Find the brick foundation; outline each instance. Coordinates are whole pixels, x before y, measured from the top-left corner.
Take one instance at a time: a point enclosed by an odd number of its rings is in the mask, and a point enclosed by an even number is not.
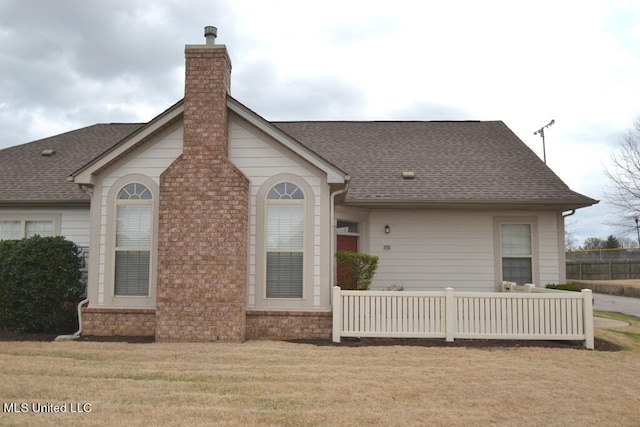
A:
[[[332,332],[332,312],[309,312],[287,311],[247,311],[246,318],[246,332],[247,338],[252,338],[276,340],[303,339],[330,339]]]
[[[84,307],[82,310],[82,335],[109,336],[154,336],[156,327],[156,318],[155,309],[134,309],[112,308],[104,308]]]
[[[330,339],[332,330],[332,312],[267,311],[254,311],[246,312],[246,338],[278,340],[301,339]],[[156,336],[156,309],[105,308],[85,307],[82,310],[82,334],[100,336]],[[190,337],[188,341],[202,341],[203,337],[193,336],[193,333],[200,333],[203,329],[186,326],[184,330],[176,329],[176,334],[183,334]]]

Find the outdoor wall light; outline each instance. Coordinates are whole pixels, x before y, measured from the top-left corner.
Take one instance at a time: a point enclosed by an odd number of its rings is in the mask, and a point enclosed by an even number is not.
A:
[[[385,225],[384,230],[385,234],[389,234],[390,232],[390,227],[389,225]]]

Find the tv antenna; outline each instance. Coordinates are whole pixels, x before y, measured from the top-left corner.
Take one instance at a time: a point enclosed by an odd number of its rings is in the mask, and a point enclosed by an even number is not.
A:
[[[534,135],[540,135],[542,139],[543,145],[543,156],[544,162],[546,165],[546,157],[545,136],[545,128],[549,127],[555,123],[555,122],[554,118],[548,124],[542,127],[536,131],[535,130]]]

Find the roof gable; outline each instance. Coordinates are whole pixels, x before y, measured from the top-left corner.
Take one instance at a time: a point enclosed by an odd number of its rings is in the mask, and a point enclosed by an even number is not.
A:
[[[103,169],[116,160],[127,154],[149,137],[181,117],[184,110],[184,101],[180,101],[173,106],[133,133],[126,139],[120,142],[73,174],[75,182],[89,184],[93,183],[93,175]],[[227,102],[227,107],[232,111],[255,126],[262,131],[315,166],[325,172],[329,183],[344,183],[345,174],[332,164],[278,128],[274,126],[263,118],[233,98],[229,96]]]

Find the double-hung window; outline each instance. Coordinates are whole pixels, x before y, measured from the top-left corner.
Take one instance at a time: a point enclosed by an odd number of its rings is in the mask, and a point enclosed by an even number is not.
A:
[[[37,235],[44,237],[51,237],[55,235],[54,230],[54,220],[0,220],[0,240],[18,240],[24,238],[28,238]]]
[[[501,248],[502,280],[518,283],[518,284],[533,283],[532,240],[532,228],[531,224],[517,224],[503,223],[500,228]]]
[[[151,249],[151,241],[153,210],[153,199],[151,191],[144,185],[139,183],[130,183],[122,188],[117,195],[116,204],[115,267],[114,282],[114,295],[119,296],[147,296],[149,292]]]
[[[266,298],[303,298],[303,276],[305,229],[305,197],[303,191],[297,186],[289,182],[282,182],[271,188],[266,198]]]

